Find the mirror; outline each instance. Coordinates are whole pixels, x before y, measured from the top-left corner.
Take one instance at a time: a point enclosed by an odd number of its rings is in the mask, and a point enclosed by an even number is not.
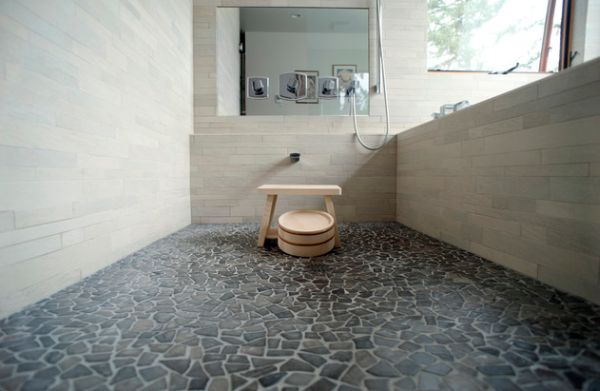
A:
[[[355,94],[358,115],[369,115],[369,10],[365,8],[335,9],[331,8],[253,7],[218,7],[217,12],[217,76],[219,115],[348,115],[352,104],[351,94]]]

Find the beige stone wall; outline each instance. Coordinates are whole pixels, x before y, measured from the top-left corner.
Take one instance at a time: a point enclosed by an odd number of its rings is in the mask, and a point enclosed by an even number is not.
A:
[[[537,74],[490,75],[486,73],[426,72],[427,2],[422,0],[396,0],[384,2],[384,53],[386,61],[393,128],[395,133],[410,128],[431,118],[431,113],[438,110],[441,105],[466,99],[477,102],[546,76]],[[370,7],[370,54],[371,84],[375,83],[378,64],[376,60],[375,0],[194,0],[194,95],[195,133],[216,133],[245,131],[245,118],[233,117],[217,117],[218,90],[229,86],[218,86],[216,69],[217,35],[217,7],[262,6],[333,7]],[[371,114],[365,125],[371,132],[382,133],[384,121],[383,96],[371,95]],[[278,117],[292,132],[303,133],[307,131],[305,117],[299,116]],[[345,121],[333,121],[333,128],[328,129],[318,124],[320,132],[352,133],[352,127]],[[269,122],[270,115],[264,121]]]
[[[321,184],[339,184],[343,190],[343,195],[334,199],[339,221],[391,221],[395,220],[396,156],[395,142],[393,138],[383,150],[369,154],[355,142],[353,135],[270,135],[252,134],[248,135],[194,135],[191,150],[192,223],[226,223],[259,222],[264,210],[265,196],[255,192],[256,187],[266,183]],[[323,197],[295,197],[281,196],[278,202],[276,215],[291,209],[314,208],[323,209]],[[301,162],[291,163],[288,156],[292,152],[301,152]],[[367,139],[371,143],[379,142],[376,137]]]
[[[191,146],[192,166],[192,213],[194,222],[223,222],[255,221],[262,213],[262,203],[252,191],[253,186],[270,181],[276,181],[347,184],[348,191],[364,185],[360,193],[367,193],[372,190],[375,180],[367,180],[365,172],[371,172],[370,162],[382,167],[384,179],[380,182],[382,188],[386,188],[394,181],[388,177],[390,153],[369,153],[352,140],[353,126],[349,116],[217,116],[220,89],[229,90],[230,86],[218,82],[216,67],[217,6],[371,7],[370,18],[370,65],[373,84],[377,68],[374,0],[194,0],[194,136]],[[442,104],[466,99],[477,102],[545,76],[534,74],[489,75],[485,73],[430,73],[426,71],[426,47],[427,15],[426,0],[395,0],[385,2],[384,21],[384,52],[386,58],[393,134],[427,121]],[[395,212],[389,197],[395,197],[385,190],[386,195],[376,194],[376,203],[363,196],[343,198],[342,218],[348,221],[389,219]],[[382,95],[371,95],[371,116],[360,117],[359,124],[364,133],[380,134],[384,131],[385,121]],[[306,157],[299,166],[283,167],[278,163],[284,161],[291,150],[299,151]],[[218,184],[220,194],[213,194],[215,190],[206,187],[204,183],[215,183],[214,175],[228,175]],[[225,146],[228,153],[209,157],[211,147]],[[336,162],[340,159],[349,162],[347,167]],[[303,141],[299,144],[293,141],[295,137]],[[303,205],[301,201],[295,201],[292,205]],[[221,201],[206,197],[221,197]]]
[[[600,146],[600,60],[595,60],[486,101],[440,120],[429,122],[398,135],[397,178],[397,221],[566,291],[600,303]]]
[[[217,91],[218,109],[218,115],[239,115],[240,111],[240,64],[239,41],[240,22],[239,15],[239,9],[235,8],[220,8],[216,14],[217,19],[216,42],[217,42],[216,53],[218,61],[216,70],[217,84],[222,87]]]
[[[584,57],[586,61],[599,57],[600,57],[600,0],[588,0],[587,18],[586,25],[586,30],[585,55]]]
[[[51,1],[0,1],[0,318],[73,283],[135,250],[190,223],[189,180],[189,135],[192,131],[192,4],[185,0],[166,2],[161,0]]]

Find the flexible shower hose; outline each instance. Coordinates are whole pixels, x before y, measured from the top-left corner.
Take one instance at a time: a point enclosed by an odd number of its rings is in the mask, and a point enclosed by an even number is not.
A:
[[[384,101],[386,121],[386,128],[383,140],[380,145],[375,146],[371,146],[366,143],[361,136],[358,128],[355,91],[352,95],[352,104],[350,108],[353,119],[354,130],[359,143],[365,148],[369,150],[380,150],[386,143],[389,135],[390,127],[390,120],[388,100],[385,69],[382,42],[382,32],[383,28],[382,17],[382,7],[381,0],[377,0],[377,5],[378,47],[383,95],[384,95]]]

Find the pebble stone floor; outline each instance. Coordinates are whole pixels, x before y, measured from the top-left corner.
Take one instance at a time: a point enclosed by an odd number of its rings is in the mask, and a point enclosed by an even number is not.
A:
[[[4,390],[137,390],[194,389],[371,390],[600,390],[600,308],[395,223],[341,225],[343,247],[328,255],[308,260],[284,255],[276,247],[256,248],[257,225],[191,226],[158,241],[70,287],[0,322],[0,388]]]

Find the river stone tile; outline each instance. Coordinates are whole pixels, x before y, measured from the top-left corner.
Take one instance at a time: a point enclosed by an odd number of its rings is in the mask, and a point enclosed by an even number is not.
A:
[[[326,359],[320,356],[312,354],[304,353],[298,353],[298,356],[303,360],[304,360],[309,363],[315,367],[319,367],[328,361]]]
[[[487,376],[511,376],[515,374],[515,373],[512,367],[507,365],[485,365],[479,366],[477,368],[478,371]]]
[[[169,374],[168,379],[169,389],[182,390],[187,389],[188,387],[188,382],[189,382],[188,378],[178,374],[178,373],[173,372]]]
[[[347,370],[341,379],[341,381],[350,384],[360,386],[362,382],[366,377],[366,375],[360,367],[354,364]]]
[[[328,363],[323,366],[323,367],[320,372],[320,375],[323,376],[334,379],[338,379],[347,367],[347,365],[346,364],[334,363]]]
[[[271,365],[272,366],[265,366],[257,369],[253,369],[240,374],[240,375],[250,379],[253,378],[258,378],[270,373],[277,371],[277,369],[275,366]]]
[[[285,372],[276,372],[278,373],[273,373],[259,378],[259,383],[264,387],[270,387],[276,384],[283,378],[288,374]]]
[[[397,369],[392,366],[392,365],[385,361],[380,361],[375,365],[367,370],[368,373],[374,376],[381,377],[398,377],[400,374]]]
[[[216,377],[225,375],[221,362],[213,362],[205,364],[204,363],[204,368],[207,373],[212,377]]]
[[[306,390],[311,391],[329,391],[334,389],[336,385],[336,384],[326,378],[321,378],[316,382],[309,386]]]
[[[308,384],[312,382],[315,378],[315,375],[311,374],[303,373],[292,373],[285,379],[285,383],[287,383],[293,385],[303,386]]]
[[[419,365],[414,361],[410,359],[404,359],[395,365],[395,366],[400,372],[401,373],[408,376],[412,376],[418,373],[420,369]]]
[[[305,372],[312,372],[315,370],[313,366],[297,359],[292,358],[279,367],[281,371],[290,372],[296,371]]]
[[[405,350],[409,352],[413,352],[418,350],[421,349],[421,345],[415,343],[411,341],[407,341],[399,345],[399,349]]]
[[[190,226],[153,244],[40,302],[0,322],[0,389],[227,389],[291,388],[306,389],[440,389],[463,390],[504,389],[597,389],[600,382],[600,308],[395,223],[340,225],[343,247],[324,256],[308,260],[283,255],[270,241],[262,250],[255,246],[257,225]]]
[[[494,390],[501,391],[519,391],[523,389],[518,386],[512,381],[510,379],[502,378],[492,378],[486,381],[492,386]],[[550,390],[553,388],[547,387],[543,387],[543,386],[538,389]],[[561,390],[560,385],[559,388],[554,388],[557,390]],[[533,388],[528,388],[531,389]]]
[[[452,371],[452,368],[448,365],[442,362],[437,362],[439,363],[432,364],[424,368],[425,371],[431,373],[442,376],[446,375]]]
[[[388,385],[389,381],[388,379],[366,379],[364,382],[366,389],[371,390],[379,390],[384,391],[389,389]]]
[[[423,352],[418,352],[411,354],[409,357],[416,363],[422,365],[428,365],[436,361],[435,357],[427,353]]]
[[[97,387],[101,387],[104,385],[105,379],[102,377],[95,375],[77,379],[73,383],[75,391],[82,391],[94,389]]]
[[[377,362],[377,360],[370,351],[360,350],[355,353],[356,360],[358,364],[359,365],[363,368],[365,368],[369,367],[373,365]]]
[[[142,378],[148,382],[152,382],[154,380],[167,374],[168,372],[163,367],[159,366],[153,366],[151,367],[144,368],[139,371],[139,372]]]
[[[34,378],[54,378],[60,374],[60,370],[56,367],[49,367],[49,368],[38,371],[34,374]]]
[[[110,384],[114,384],[122,381],[136,376],[137,375],[136,371],[134,367],[128,366],[130,367],[124,367],[119,369],[114,376]]]
[[[370,337],[361,337],[357,338],[354,338],[353,340],[355,344],[356,349],[369,349],[374,347],[373,343],[371,341]]]
[[[94,371],[100,375],[104,377],[109,377],[111,376],[113,372],[111,368],[110,364],[106,363],[102,364],[100,364],[90,365],[90,368]]]
[[[142,391],[160,391],[168,389],[168,383],[166,378],[162,378],[142,388]],[[194,388],[190,387],[190,389],[204,389],[202,388]]]
[[[21,389],[25,391],[43,391],[48,390],[53,383],[54,383],[54,379],[50,378],[33,378],[28,380],[23,384]]]
[[[188,359],[171,359],[167,360],[160,360],[161,365],[162,364],[168,368],[182,374],[187,370],[190,365],[190,360]]]
[[[71,379],[89,375],[93,374],[92,373],[92,371],[83,365],[79,364],[77,364],[77,365],[71,368],[64,372],[61,376],[62,379]]]
[[[44,356],[44,361],[45,361],[49,364],[54,364],[58,362],[64,357],[64,353],[55,351],[51,351]]]
[[[348,351],[338,351],[331,355],[331,359],[334,360],[345,362],[349,362],[352,360],[353,356],[352,352]]]
[[[421,372],[418,377],[418,390],[437,390],[441,388],[442,381],[443,381],[441,377],[427,372]]]

